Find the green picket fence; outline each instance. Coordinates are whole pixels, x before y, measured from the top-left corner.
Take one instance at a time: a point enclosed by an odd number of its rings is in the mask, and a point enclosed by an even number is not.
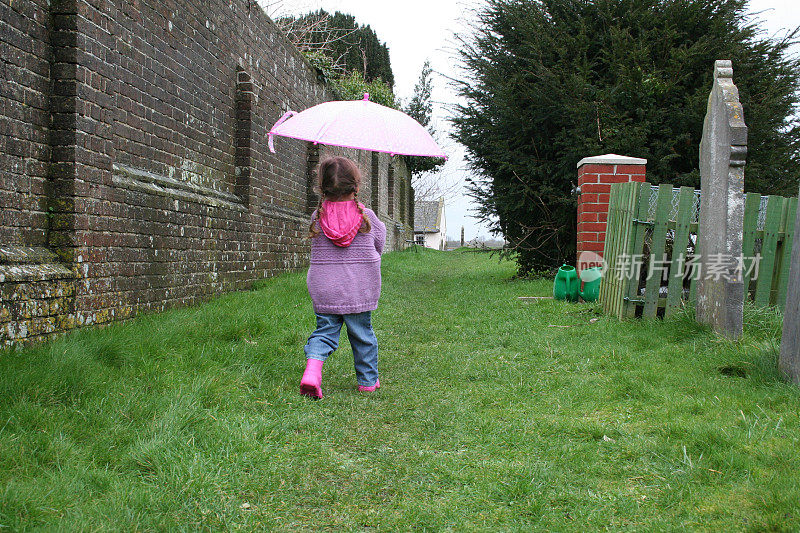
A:
[[[613,184],[611,188],[604,252],[605,273],[599,297],[605,312],[619,317],[656,316],[662,308],[665,317],[673,314],[694,298],[694,283],[698,274],[694,261],[700,203],[699,192],[689,187],[674,188],[670,183],[655,187],[648,183],[630,183]],[[783,309],[785,302],[797,199],[748,193],[745,199],[742,270],[747,291],[746,297],[760,306],[776,305]]]

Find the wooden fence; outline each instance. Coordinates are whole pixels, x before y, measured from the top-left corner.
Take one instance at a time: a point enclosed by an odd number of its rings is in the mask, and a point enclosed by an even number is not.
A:
[[[689,187],[674,188],[669,183],[655,187],[648,183],[632,183],[613,184],[611,188],[604,252],[605,271],[600,293],[600,300],[605,312],[619,317],[656,316],[662,308],[664,316],[670,316],[694,299],[694,283],[699,276],[720,275],[714,272],[700,272],[695,258],[702,252],[696,249],[699,209],[699,192]],[[746,290],[745,300],[750,299],[760,306],[778,305],[782,310],[785,304],[797,199],[748,193],[745,197],[743,252],[740,266]]]

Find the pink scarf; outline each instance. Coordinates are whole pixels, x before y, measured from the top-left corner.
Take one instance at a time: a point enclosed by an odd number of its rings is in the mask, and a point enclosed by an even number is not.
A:
[[[318,220],[324,234],[336,245],[341,247],[345,247],[349,246],[361,227],[363,221],[363,217],[360,209],[364,208],[363,204],[358,203],[358,207],[355,201],[345,201],[333,202],[325,200],[322,205],[322,215]]]

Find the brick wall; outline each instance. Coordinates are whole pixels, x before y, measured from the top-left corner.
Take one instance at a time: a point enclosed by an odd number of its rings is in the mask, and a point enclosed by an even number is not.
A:
[[[583,158],[578,164],[578,184],[580,191],[578,202],[577,241],[578,269],[593,265],[595,259],[602,257],[605,239],[605,234],[611,184],[633,181],[641,182],[645,181],[646,160],[612,154]]]
[[[393,156],[387,159],[386,199],[387,211],[381,214],[387,226],[387,246],[391,246],[391,249],[404,249],[407,245],[407,241],[413,238],[413,226],[410,215],[405,211],[411,188],[410,182],[411,178],[406,166],[404,158]]]
[[[335,96],[255,2],[245,0],[167,1],[77,0],[0,0],[0,77],[0,208],[0,344],[38,338],[79,325],[106,322],[138,313],[194,303],[222,292],[246,288],[256,279],[303,267],[308,258],[307,219],[317,200],[310,188],[311,173],[320,156],[335,153],[355,158],[365,175],[361,198],[369,206],[374,194],[386,225],[407,227],[409,218],[390,217],[388,208],[388,155],[376,155],[377,190],[372,190],[373,154],[278,138],[276,155],[267,151],[267,130],[287,109],[300,110]],[[390,242],[402,245],[395,231]]]
[[[46,192],[48,164],[50,160],[49,116],[51,25],[47,0],[11,3],[7,0],[0,2],[0,116],[0,246],[42,245],[46,244]]]

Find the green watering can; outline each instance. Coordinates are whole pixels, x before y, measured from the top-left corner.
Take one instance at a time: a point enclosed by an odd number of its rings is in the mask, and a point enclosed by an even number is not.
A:
[[[561,300],[566,300],[572,302],[578,302],[579,286],[579,282],[577,273],[574,267],[564,264],[558,271],[555,277],[553,292],[554,299]]]
[[[580,297],[586,302],[594,302],[598,300],[599,296],[601,279],[602,279],[602,268],[596,265],[595,267],[587,268],[581,271],[580,280],[582,283],[583,289],[579,291]]]

